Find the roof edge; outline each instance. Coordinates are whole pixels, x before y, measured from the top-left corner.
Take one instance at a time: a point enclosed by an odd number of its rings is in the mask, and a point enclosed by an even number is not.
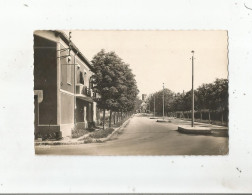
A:
[[[93,71],[94,69],[90,62],[83,54],[73,42],[72,43],[72,47],[74,52],[78,54],[75,54],[82,60],[83,60],[90,69],[91,70]],[[61,37],[60,38],[68,45],[69,44],[69,40],[67,35],[63,32],[58,30],[53,30],[54,34],[55,32],[56,37],[57,35]]]

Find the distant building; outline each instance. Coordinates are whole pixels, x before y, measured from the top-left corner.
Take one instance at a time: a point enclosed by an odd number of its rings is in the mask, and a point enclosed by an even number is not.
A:
[[[146,101],[147,97],[147,94],[142,94],[142,101]]]
[[[140,107],[140,112],[145,113],[147,113],[147,109],[148,105],[147,103],[143,101]]]
[[[142,102],[140,107],[140,111],[143,113],[147,113],[147,109],[148,105],[147,100],[147,94],[142,94]]]

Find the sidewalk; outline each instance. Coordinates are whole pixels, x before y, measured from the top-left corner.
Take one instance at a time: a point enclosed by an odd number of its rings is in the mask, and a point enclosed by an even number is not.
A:
[[[187,119],[184,119],[172,117],[167,117],[167,115],[164,119],[165,122],[170,122],[178,126],[178,131],[182,133],[193,134],[204,135],[223,136],[228,137],[228,128],[227,126],[223,126],[217,125],[201,122],[194,122],[194,127],[191,127],[191,121]],[[163,117],[155,117],[155,119],[158,119],[157,122],[162,122],[163,120]],[[152,119],[154,119],[154,117],[149,118]]]
[[[194,122],[194,127],[191,127],[191,121],[184,120],[180,119],[176,119],[184,122],[184,124],[180,125],[178,125],[178,131],[182,133],[195,134],[207,134],[217,136],[223,136],[227,137],[228,135],[228,127],[224,126],[222,126],[210,124],[198,122]]]
[[[65,137],[60,140],[55,140],[57,141],[51,140],[40,141],[36,140],[34,142],[35,146],[44,145],[72,145],[85,143],[82,141],[80,141],[80,139],[84,139],[84,138],[89,136],[90,132],[89,134],[85,134],[85,135],[78,138],[75,138]]]
[[[95,132],[104,130],[98,130],[98,129],[92,132],[86,134],[78,138],[75,138],[65,137],[60,140],[51,140],[41,141],[35,140],[34,142],[35,146],[46,145],[74,145],[78,144],[95,143],[100,143],[104,142],[108,140],[117,132],[121,129],[125,127],[128,123],[130,121],[131,117],[129,117],[120,127],[114,128],[114,131],[105,138],[92,138],[89,136]]]

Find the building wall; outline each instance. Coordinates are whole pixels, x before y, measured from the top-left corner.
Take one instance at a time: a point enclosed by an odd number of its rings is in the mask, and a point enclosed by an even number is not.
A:
[[[84,76],[84,86],[88,86],[86,87],[90,88],[89,82],[90,80],[90,78],[92,75],[93,74],[86,65],[82,62],[81,61],[77,56],[76,59],[76,65],[77,63],[80,67],[78,68],[77,66],[76,69],[78,71],[75,71],[79,73],[80,71],[84,73],[85,73]],[[76,74],[76,81],[80,78],[77,78],[81,75],[80,74]]]
[[[36,135],[36,134],[38,131],[38,104],[39,106],[38,101],[38,96],[36,95],[34,95],[34,118],[35,130],[34,134],[35,132],[35,137]]]
[[[90,88],[90,78],[93,74],[88,66],[86,61],[81,60],[82,56],[78,56],[71,50],[71,59],[69,63],[67,57],[61,57],[69,55],[68,50],[64,51],[59,51],[69,47],[58,35],[52,31],[34,31],[34,90],[43,90],[43,101],[35,106],[35,112],[39,112],[35,116],[39,120],[35,120],[35,124],[40,124],[35,127],[35,135],[36,132],[44,134],[52,133],[61,131],[63,137],[71,135],[71,130],[74,126],[74,120],[78,121],[82,117],[80,112],[75,119],[74,112],[74,84],[76,83],[78,75],[74,75],[75,69],[86,73],[84,76],[84,86]],[[86,116],[87,122],[93,121],[94,116],[93,109],[93,103],[89,102],[85,100],[76,98],[76,107],[79,106],[79,108],[86,106]],[[67,76],[69,69],[66,67],[71,67],[71,81],[67,83]],[[80,66],[74,66],[74,62]],[[35,102],[37,102],[37,97],[35,97]]]
[[[56,69],[57,61],[57,53],[56,49],[57,45],[56,43],[47,39],[34,35],[34,90],[43,90],[43,101],[39,104],[38,123],[41,124],[57,124],[57,67]]]
[[[74,123],[74,96],[63,92],[61,92],[61,124],[67,124]]]
[[[88,122],[92,122],[93,120],[93,103],[88,102],[90,103],[88,103],[87,111],[88,115],[87,113],[87,120]]]
[[[93,121],[93,114],[92,103],[85,101],[82,100],[77,98],[76,101],[76,108],[77,106],[76,113],[76,120],[77,124],[79,122],[84,122],[84,117],[87,122],[89,122]],[[84,107],[86,107],[86,116],[84,116]]]
[[[76,108],[77,106],[76,113],[76,122],[79,123],[77,122],[82,122],[87,121],[88,109],[87,110],[88,106],[88,102],[78,99],[76,99]],[[84,112],[84,111],[84,107],[86,107],[86,116]]]
[[[35,32],[34,30],[34,35],[45,38],[48,40],[55,42],[58,42],[59,40],[57,36],[54,35],[56,34],[52,31],[44,30],[36,30]]]
[[[61,88],[61,89],[69,92],[74,93],[74,54],[70,53],[71,57],[71,59],[68,63],[68,58],[62,56],[66,56],[70,54],[69,53],[67,49],[66,51],[61,51],[60,54],[61,57],[60,62],[61,75],[60,76],[61,84],[60,82]],[[71,69],[70,74],[71,72],[71,80],[69,84],[67,81],[67,74],[69,74],[68,72],[69,68],[68,70],[69,67]],[[64,46],[63,43],[60,43],[60,48],[61,50],[67,48],[67,46]]]
[[[90,85],[89,84],[90,78],[93,74],[92,72],[86,64],[79,59],[79,57],[72,52],[70,54],[71,55],[71,59],[69,63],[67,59],[68,58],[62,58],[60,59],[61,69],[61,79],[60,77],[61,83],[61,89],[69,92],[74,93],[74,82],[77,84],[80,79],[80,72],[85,73],[84,76],[84,86],[88,87],[89,89]],[[69,84],[67,81],[68,70],[68,66],[72,67],[71,68],[71,81]],[[60,56],[64,56],[69,55],[69,53],[68,51],[62,51],[61,53],[60,51]],[[65,49],[67,46],[62,43],[60,43],[60,49]],[[74,74],[74,69],[76,72],[75,76]],[[75,67],[74,65],[75,63]]]
[[[146,101],[147,97],[147,94],[142,94],[142,101]]]
[[[70,55],[72,56],[70,61],[64,57],[60,59],[60,77],[61,111],[61,128],[63,132],[63,135],[68,135],[69,133],[67,129],[69,125],[73,128],[74,124],[74,119],[76,123],[80,123],[81,127],[87,127],[87,122],[92,121],[92,104],[82,99],[76,98],[76,106],[75,117],[74,114],[74,86],[77,82],[79,75],[80,71],[84,73],[85,71],[84,80],[84,86],[89,87],[89,80],[92,75],[92,73],[89,69],[87,65],[79,59],[77,55],[71,51]],[[69,73],[68,65],[71,69],[71,81],[69,84],[67,81],[67,77]],[[68,47],[67,45],[60,40],[60,49],[63,50]],[[60,52],[60,56],[65,56],[69,55],[68,50]],[[85,115],[86,120],[84,125],[84,105],[86,108],[86,117]],[[74,71],[76,72],[74,76]]]

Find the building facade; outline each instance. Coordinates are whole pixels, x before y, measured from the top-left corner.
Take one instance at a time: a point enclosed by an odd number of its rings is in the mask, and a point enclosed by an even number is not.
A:
[[[147,94],[142,94],[142,101],[146,101],[147,97]]]
[[[89,128],[99,122],[99,111],[96,107],[96,103],[94,100],[98,95],[93,90],[92,76],[94,75],[91,64],[72,42],[69,48],[70,39],[62,31],[34,31],[34,79],[35,123],[35,138],[45,135],[48,135],[52,137],[61,137],[71,136],[71,132],[73,128]]]
[[[148,110],[147,95],[148,94],[142,94],[142,102],[140,108],[140,112],[145,113],[150,112]]]

